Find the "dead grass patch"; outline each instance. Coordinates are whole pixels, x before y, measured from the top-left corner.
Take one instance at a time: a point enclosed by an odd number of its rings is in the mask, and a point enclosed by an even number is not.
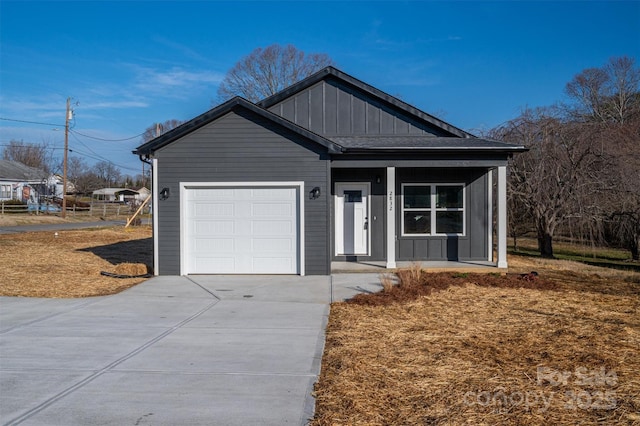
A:
[[[0,235],[0,244],[3,248],[0,271],[0,296],[12,296],[61,298],[84,297],[113,294],[146,280],[142,278],[116,279],[100,275],[101,271],[116,273],[121,269],[149,270],[152,262],[152,252],[151,229],[147,227],[136,227],[130,228],[115,227],[110,228],[64,231],[50,232],[37,232]],[[137,266],[118,266],[122,263],[137,264]]]
[[[457,274],[420,274],[416,271],[406,271],[404,278],[422,280],[427,293],[416,292],[417,283],[405,285],[406,295],[381,296],[385,293],[403,292],[402,272],[399,284],[378,294],[358,296],[355,301],[334,303],[331,308],[321,374],[316,390],[316,413],[312,425],[440,425],[553,424],[557,425],[640,424],[640,300],[636,283],[634,292],[627,281],[604,277],[608,271],[599,271],[601,281],[592,286],[588,282],[593,271],[570,271],[576,280],[569,283],[549,278],[547,270],[538,264],[539,280],[523,280],[514,275],[504,277]],[[532,271],[527,262],[524,271]]]

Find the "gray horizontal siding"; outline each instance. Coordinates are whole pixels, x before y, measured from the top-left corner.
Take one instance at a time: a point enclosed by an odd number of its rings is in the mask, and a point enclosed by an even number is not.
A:
[[[398,109],[389,106],[376,99],[338,81],[329,79],[320,82],[271,107],[271,111],[291,121],[316,133],[329,136],[342,135],[421,135],[450,136],[447,132],[429,123],[422,122]]]
[[[179,191],[181,182],[241,182],[264,181],[304,181],[306,192],[316,186],[320,186],[322,195],[319,199],[309,200],[307,194],[301,194],[305,204],[305,268],[307,275],[327,274],[329,270],[328,250],[329,220],[327,216],[328,172],[325,149],[250,113],[230,113],[156,152],[158,163],[158,188],[170,188],[171,198],[159,202],[158,216],[159,232],[159,253],[160,275],[180,274],[180,218]]]

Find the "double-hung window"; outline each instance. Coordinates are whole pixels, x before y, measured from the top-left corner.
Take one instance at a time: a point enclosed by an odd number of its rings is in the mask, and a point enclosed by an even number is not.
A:
[[[458,235],[465,235],[465,189],[464,184],[436,184],[408,183],[402,185],[402,236]]]
[[[12,186],[10,185],[0,185],[0,198],[5,199],[10,199],[12,195]]]

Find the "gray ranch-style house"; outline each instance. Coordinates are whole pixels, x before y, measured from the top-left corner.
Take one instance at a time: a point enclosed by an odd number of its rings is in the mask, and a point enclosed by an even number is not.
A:
[[[399,261],[419,261],[427,266],[430,261],[450,261],[488,264],[501,268],[507,268],[506,196],[507,160],[510,155],[524,151],[524,147],[476,137],[330,66],[255,105],[238,96],[135,149],[134,153],[152,164],[154,200],[154,272],[159,275],[220,274],[276,274],[329,275],[335,262],[372,262],[394,269]]]

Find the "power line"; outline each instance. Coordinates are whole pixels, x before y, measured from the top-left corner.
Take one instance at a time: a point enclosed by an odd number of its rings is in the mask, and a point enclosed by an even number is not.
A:
[[[119,142],[131,140],[140,137],[144,135],[144,132],[130,137],[119,139],[112,139],[102,138],[85,134],[72,129],[76,125],[74,124],[70,126],[69,131],[88,138],[97,140],[101,141],[114,142]],[[7,121],[23,123],[32,124],[63,127],[66,125],[60,124],[40,122],[35,121],[15,119],[0,117],[0,120]],[[75,123],[75,116],[74,121]]]
[[[24,120],[15,119],[0,117],[0,120],[7,121],[24,123],[51,126],[57,126],[61,127],[65,125],[63,124],[57,124],[40,122]]]
[[[65,148],[60,147],[56,147],[44,146],[29,144],[28,143],[22,144],[1,143],[0,142],[0,146],[5,147],[19,147],[23,148],[28,147],[35,146],[39,149],[52,150],[62,150]]]
[[[144,132],[140,134],[131,137],[120,139],[109,139],[101,138],[84,134],[80,132],[73,130],[71,132],[88,138],[97,140],[101,141],[114,142],[119,142],[131,140],[140,137],[144,135]]]
[[[117,167],[122,169],[131,170],[137,171],[138,169],[114,163],[114,162],[102,156],[94,151],[76,136],[75,132],[71,132],[74,139],[91,152],[93,155],[88,154],[81,151],[74,150],[70,149],[68,150],[71,152],[77,153],[86,157],[91,158],[95,160],[99,160],[104,161]]]

